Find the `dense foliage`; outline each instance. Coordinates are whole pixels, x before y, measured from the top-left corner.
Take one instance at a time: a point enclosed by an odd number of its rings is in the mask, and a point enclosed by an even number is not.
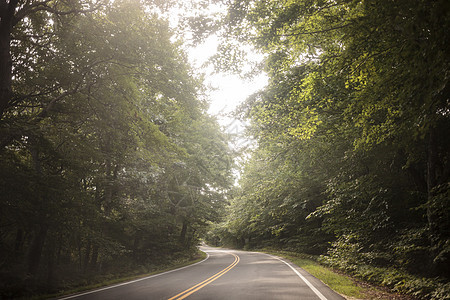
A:
[[[168,25],[156,13],[159,9],[154,3],[129,0],[107,2],[73,1],[12,1],[0,1],[0,66],[1,70],[0,173],[0,298],[7,298],[83,283],[91,276],[110,273],[123,274],[138,269],[143,272],[193,254],[200,235],[208,222],[215,219],[222,209],[225,195],[230,183],[231,158],[226,136],[222,134],[216,121],[206,114],[207,104],[200,97],[203,88],[186,62],[186,58]]]
[[[265,69],[271,79],[268,86],[248,99],[238,111],[241,117],[250,121],[249,133],[256,139],[257,144],[245,166],[239,188],[232,202],[227,222],[215,230],[224,243],[248,247],[274,246],[314,254],[322,254],[328,263],[351,272],[366,266],[366,273],[383,281],[382,268],[390,267],[415,276],[432,278],[435,283],[448,282],[450,266],[450,154],[449,57],[450,7],[448,1],[412,0],[325,1],[321,0],[232,0],[225,21],[228,37],[252,44],[266,55]],[[448,285],[433,293],[438,300],[449,294]],[[392,286],[404,283],[405,276],[394,277]],[[230,53],[222,53],[223,67]],[[422,291],[420,295],[429,297],[434,291]]]

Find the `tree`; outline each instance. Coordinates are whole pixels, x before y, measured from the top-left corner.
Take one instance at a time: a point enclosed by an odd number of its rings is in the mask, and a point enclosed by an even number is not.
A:
[[[358,245],[360,261],[377,264],[395,263],[413,272],[444,275],[443,266],[448,264],[448,232],[441,227],[448,222],[448,210],[443,209],[443,199],[447,196],[449,147],[446,137],[449,127],[448,104],[448,41],[447,37],[449,6],[442,1],[238,1],[231,2],[225,22],[232,39],[234,33],[241,42],[248,42],[266,54],[265,69],[271,77],[270,84],[265,90],[251,98],[242,107],[241,115],[252,122],[250,133],[258,140],[258,153],[267,159],[274,157],[303,162],[308,160],[313,168],[304,163],[293,164],[281,173],[294,178],[292,174],[304,174],[305,178],[317,179],[327,187],[316,190],[305,181],[300,184],[323,201],[308,218],[323,218],[321,229]],[[250,206],[255,208],[274,198],[271,193],[256,200]],[[275,182],[276,189],[287,190],[289,183]],[[428,261],[428,267],[421,264],[404,264],[406,260],[411,262]],[[265,209],[264,214],[276,213],[276,206]],[[336,243],[334,249],[338,252],[343,243]],[[348,254],[342,251],[340,259],[345,260]],[[405,244],[412,247],[402,252]],[[299,187],[295,194],[304,194]],[[426,218],[420,213],[426,208]],[[435,207],[442,209],[439,214]],[[414,234],[415,239],[407,240]],[[294,170],[299,165],[300,172]]]
[[[9,1],[1,1],[0,12],[0,80],[1,84],[0,89],[0,115],[2,119],[5,113],[18,102],[23,101],[28,96],[18,94],[14,91],[13,84],[13,77],[17,76],[16,72],[18,68],[16,64],[18,57],[13,57],[16,45],[26,44],[30,47],[34,48],[46,43],[52,35],[51,29],[48,25],[48,21],[56,22],[59,17],[90,12],[94,11],[105,3],[102,1],[95,2],[87,1],[21,1],[17,0]],[[61,99],[70,92],[66,91],[59,95]],[[27,65],[31,61],[22,61]],[[51,104],[59,100],[55,97],[54,102],[50,102]],[[49,109],[48,105],[44,111]]]
[[[0,225],[2,297],[22,296],[12,287],[19,286],[24,293],[35,293],[41,285],[48,292],[77,277],[91,278],[106,273],[125,274],[144,268],[150,270],[161,264],[194,255],[193,247],[206,221],[214,218],[214,210],[221,205],[230,181],[230,161],[227,143],[216,122],[206,115],[206,104],[197,97],[203,84],[194,76],[178,43],[171,42],[173,34],[166,21],[151,13],[140,1],[116,1],[91,12],[82,7],[73,14],[60,2],[46,2],[14,28],[14,36],[22,38],[12,48],[13,69],[12,86],[15,95],[27,95],[7,104],[1,123],[2,137],[0,187],[1,221]],[[57,19],[48,5],[57,5],[58,13]],[[176,192],[181,195],[176,200],[170,192]],[[173,201],[181,202],[174,211]],[[27,36],[33,32],[39,41]]]

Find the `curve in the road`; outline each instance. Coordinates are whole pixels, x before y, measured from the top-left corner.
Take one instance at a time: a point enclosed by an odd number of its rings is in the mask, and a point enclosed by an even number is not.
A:
[[[168,299],[169,300],[179,300],[184,299],[199,290],[217,279],[222,276],[233,268],[238,264],[240,260],[239,256],[233,253],[227,253],[232,255],[236,258],[235,259],[232,264],[231,264],[219,272],[215,274],[207,279],[180,293]]]
[[[94,300],[168,300],[194,299],[201,300],[225,300],[229,299],[244,300],[292,300],[296,299],[309,300],[344,300],[344,298],[330,289],[319,280],[290,262],[277,257],[262,253],[223,249],[219,249],[205,246],[200,249],[208,254],[208,259],[194,265],[120,284],[65,297],[61,299]]]

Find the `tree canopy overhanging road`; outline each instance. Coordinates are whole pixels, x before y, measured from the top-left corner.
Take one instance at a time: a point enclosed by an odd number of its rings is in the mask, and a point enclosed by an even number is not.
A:
[[[0,298],[24,298],[50,294],[188,263],[198,258],[197,242],[238,249],[278,249],[320,257],[320,263],[359,278],[422,299],[450,299],[450,0],[441,0],[0,0]],[[247,126],[244,138],[226,132],[216,117],[208,114],[210,88],[203,79],[212,72],[237,72],[244,80],[265,72],[269,78],[267,86],[251,95],[232,114]],[[211,254],[225,262],[203,279],[170,290],[178,297],[201,295],[242,274],[252,272],[270,285],[270,280],[251,263],[251,254]],[[188,62],[188,48],[204,42],[217,41],[217,49],[202,72]],[[248,148],[231,148],[233,138],[250,140]],[[263,269],[276,260],[266,257],[260,265]],[[276,267],[288,272],[288,266],[278,262]],[[210,265],[213,259],[191,269]]]
[[[182,299],[262,299],[303,299],[340,300],[344,298],[331,290],[320,281],[310,275],[303,270],[278,258],[262,253],[240,251],[207,247],[200,248],[209,255],[206,260],[191,266],[142,279],[62,298],[59,300],[77,299],[81,300],[106,299],[167,299],[171,300]]]

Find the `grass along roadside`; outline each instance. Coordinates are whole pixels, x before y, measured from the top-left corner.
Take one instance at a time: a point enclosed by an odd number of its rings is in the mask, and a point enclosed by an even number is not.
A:
[[[355,279],[351,277],[335,271],[318,263],[310,256],[293,252],[263,249],[262,252],[287,259],[296,265],[302,268],[309,273],[323,282],[335,291],[343,296],[347,299],[366,299],[370,300],[374,299],[385,300],[409,300],[414,298],[408,296],[391,293],[385,289],[371,285]]]
[[[104,287],[122,283],[139,279],[173,270],[194,264],[206,259],[207,255],[205,252],[199,251],[198,257],[196,259],[172,264],[164,268],[161,268],[151,272],[137,275],[133,275],[117,278],[107,280],[97,283],[65,290],[59,292],[54,294],[38,295],[26,299],[36,300],[54,298],[61,298],[65,296],[69,296],[75,294],[92,290]]]

